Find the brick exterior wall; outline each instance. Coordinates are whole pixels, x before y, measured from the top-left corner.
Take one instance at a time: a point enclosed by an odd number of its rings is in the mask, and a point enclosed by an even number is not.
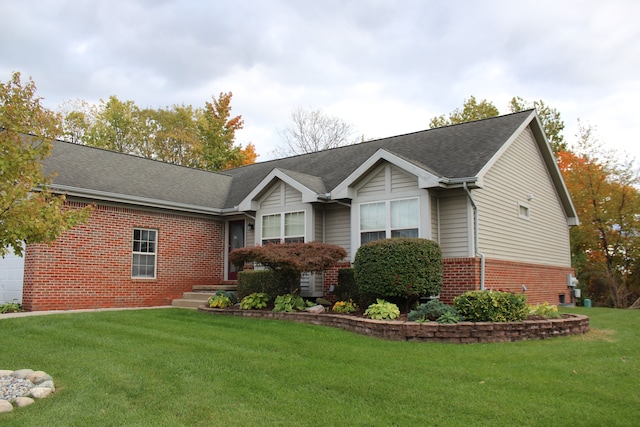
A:
[[[191,290],[193,285],[204,285],[222,283],[224,272],[224,222],[207,218],[168,213],[146,211],[122,207],[96,205],[88,222],[64,233],[52,246],[40,244],[29,244],[26,250],[23,294],[23,306],[28,311],[121,307],[135,307],[169,305],[173,299],[180,298],[183,292]],[[131,279],[133,228],[157,229],[157,270],[155,279]],[[85,205],[71,200],[67,205],[72,208]]]
[[[573,269],[568,267],[560,267],[485,259],[485,290],[500,290],[518,293],[523,292],[522,285],[526,286],[527,301],[532,304],[546,302],[556,305],[560,303],[560,295],[564,295],[564,302],[569,304],[572,300],[567,285],[567,274],[573,274]],[[444,268],[443,288],[440,295],[440,300],[448,304],[452,303],[454,298],[470,290],[480,289],[481,275],[481,258],[443,258]],[[335,299],[329,291],[329,286],[337,284],[338,269],[351,266],[349,262],[342,262],[325,273],[324,286],[325,297],[331,301]]]
[[[560,303],[560,295],[564,295],[564,303],[572,302],[570,291],[567,285],[567,275],[574,272],[572,268],[504,261],[491,259],[485,259],[485,290],[500,290],[518,293],[523,292],[522,284],[526,286],[527,301],[531,304],[547,302],[555,305]],[[481,258],[448,258],[444,260],[444,271],[443,290],[440,298],[444,303],[453,303],[453,298],[469,290],[480,289],[481,273]]]

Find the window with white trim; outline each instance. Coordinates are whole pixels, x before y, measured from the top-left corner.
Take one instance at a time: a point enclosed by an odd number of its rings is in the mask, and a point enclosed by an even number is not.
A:
[[[262,245],[271,243],[292,242],[304,242],[305,226],[305,211],[295,211],[295,212],[271,214],[262,216]]]
[[[530,218],[530,209],[528,205],[520,202],[518,202],[518,214],[521,219],[524,219],[529,220]]]
[[[419,237],[419,205],[418,198],[412,198],[406,199],[360,204],[360,226],[361,244],[380,239],[395,237]]]
[[[134,228],[133,233],[132,278],[156,278],[157,235],[157,231],[150,229]]]

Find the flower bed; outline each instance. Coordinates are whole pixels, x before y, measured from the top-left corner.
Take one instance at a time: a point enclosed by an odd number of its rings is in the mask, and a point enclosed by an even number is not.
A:
[[[568,314],[558,319],[527,320],[519,322],[460,322],[456,324],[440,324],[436,322],[428,322],[422,323],[399,320],[372,320],[353,315],[326,313],[316,314],[305,312],[286,313],[263,310],[244,310],[236,308],[210,308],[203,306],[198,309],[204,312],[245,317],[284,320],[335,327],[365,335],[391,340],[454,343],[481,343],[519,341],[583,334],[589,332],[589,318],[583,315]]]

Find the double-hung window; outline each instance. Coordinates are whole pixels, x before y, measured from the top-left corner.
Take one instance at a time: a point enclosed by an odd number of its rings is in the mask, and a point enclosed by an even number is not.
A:
[[[304,242],[305,226],[305,215],[304,211],[298,211],[281,214],[262,215],[262,244],[289,242]]]
[[[137,228],[133,230],[133,245],[132,268],[132,278],[156,278],[157,235],[157,230]]]
[[[361,244],[376,240],[393,237],[419,237],[419,205],[417,197],[409,199],[395,200],[360,204],[360,226]]]

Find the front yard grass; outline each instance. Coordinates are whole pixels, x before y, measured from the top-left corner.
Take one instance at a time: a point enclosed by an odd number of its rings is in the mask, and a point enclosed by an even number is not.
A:
[[[540,341],[462,345],[384,341],[332,328],[288,322],[220,316],[183,309],[168,309],[62,314],[0,320],[1,345],[0,369],[30,368],[52,374],[58,389],[53,396],[7,414],[0,414],[0,426],[90,426],[236,426],[323,426],[344,425],[355,426],[428,425],[433,426],[488,425],[546,426],[551,425],[637,425],[640,415],[640,311],[591,308],[565,310],[591,316],[591,332],[586,335]]]

